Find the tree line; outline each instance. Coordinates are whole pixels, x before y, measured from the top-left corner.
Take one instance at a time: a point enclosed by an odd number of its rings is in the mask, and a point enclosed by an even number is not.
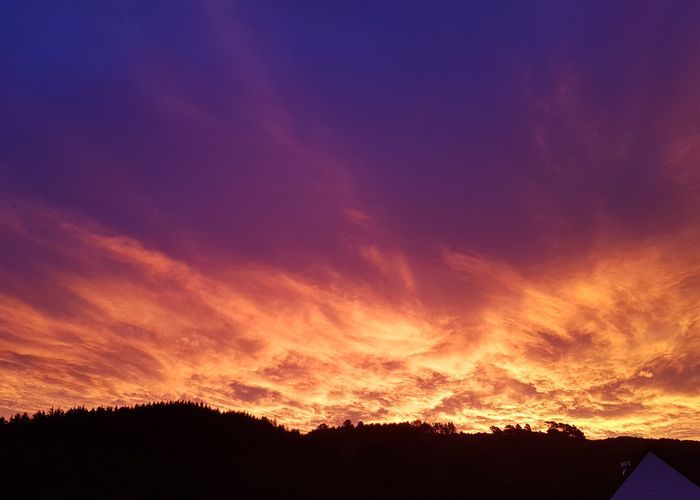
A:
[[[527,425],[511,424],[482,433],[459,433],[453,423],[416,421],[388,424],[346,421],[336,426],[322,424],[307,434],[288,429],[273,419],[256,417],[244,412],[222,412],[200,403],[166,402],[126,407],[55,409],[0,420],[0,489],[3,498],[294,498],[314,499],[399,498],[508,498],[519,497],[608,499],[623,480],[620,469],[621,461],[638,461],[650,448],[692,480],[700,482],[700,442],[630,438],[589,440],[572,424],[549,422],[547,432],[535,432]]]

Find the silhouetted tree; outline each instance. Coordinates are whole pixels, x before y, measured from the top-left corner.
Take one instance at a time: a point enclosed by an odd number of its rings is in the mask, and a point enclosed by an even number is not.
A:
[[[429,423],[421,421],[422,420],[416,420],[411,423],[411,424],[414,429],[416,429],[425,434],[430,434],[434,432],[434,428]]]
[[[357,424],[352,433],[350,420],[335,428],[324,424],[305,434],[287,430],[274,420],[257,418],[243,412],[221,412],[202,403],[170,402],[115,408],[54,410],[14,416],[0,426],[0,472],[3,498],[256,498],[351,499],[364,498],[399,499],[448,498],[609,498],[624,479],[618,470],[621,459],[637,463],[651,446],[664,460],[679,459],[669,463],[695,482],[700,481],[700,442],[627,438],[586,440],[576,426],[548,421],[551,433],[532,432],[529,425],[511,424],[507,435],[496,425],[490,428],[495,435],[458,433],[451,422],[429,424],[423,421],[388,424]]]
[[[456,429],[455,425],[451,422],[443,423],[438,423],[433,424],[434,433],[441,435],[451,435],[456,433]]]
[[[502,429],[496,426],[491,426],[490,431],[495,434],[498,433],[515,434],[519,434],[529,432],[533,431],[532,430],[529,424],[525,424],[524,427],[517,423],[515,425],[511,424],[508,424]]]
[[[574,425],[564,423],[560,423],[552,421],[545,422],[549,427],[547,431],[548,435],[563,436],[568,438],[577,439],[585,439],[585,434]]]

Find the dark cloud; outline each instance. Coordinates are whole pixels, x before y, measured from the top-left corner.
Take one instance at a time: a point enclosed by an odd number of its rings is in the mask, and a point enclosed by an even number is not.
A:
[[[642,403],[614,403],[612,404],[603,404],[595,406],[578,406],[574,408],[566,408],[566,414],[573,418],[596,418],[625,417],[632,416],[648,410]]]
[[[543,362],[558,361],[570,356],[578,357],[585,354],[585,352],[597,347],[595,337],[592,333],[586,332],[570,332],[565,336],[553,332],[541,331],[533,335],[533,342],[525,347],[525,352],[528,357],[539,360]]]
[[[233,397],[238,400],[251,403],[255,403],[264,400],[278,399],[282,396],[279,392],[262,387],[259,386],[249,385],[239,382],[231,382],[228,387],[232,390]]]
[[[260,374],[271,380],[279,381],[283,382],[307,378],[311,376],[309,365],[315,365],[313,361],[309,360],[298,354],[290,353],[277,362],[260,370]]]
[[[679,352],[669,356],[660,357],[650,361],[641,366],[637,375],[625,381],[629,386],[637,388],[652,388],[661,390],[665,393],[696,394],[700,383],[700,352],[693,350],[687,352]]]
[[[444,374],[437,372],[433,371],[429,376],[425,377],[415,377],[415,382],[417,387],[428,392],[432,392],[442,388],[448,386],[450,381],[449,377]]]
[[[0,351],[0,365],[4,370],[21,371],[32,369],[47,369],[52,366],[51,360],[48,360],[41,357],[27,354],[23,354],[10,351]]]
[[[368,406],[378,407],[382,408],[391,406],[394,400],[396,400],[396,395],[388,392],[369,389],[359,390],[353,392],[353,396],[359,401]]]
[[[460,416],[465,408],[472,409],[479,409],[484,408],[479,394],[475,392],[462,391],[449,397],[443,399],[432,411],[437,413],[456,416]]]

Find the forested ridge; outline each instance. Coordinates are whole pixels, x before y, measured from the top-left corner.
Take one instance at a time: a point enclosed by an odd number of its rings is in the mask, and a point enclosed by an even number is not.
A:
[[[397,424],[366,424],[347,421],[338,427],[323,425],[306,434],[287,429],[271,420],[239,412],[221,412],[200,403],[172,402],[117,408],[54,410],[0,420],[0,497],[7,498],[304,498],[316,499],[375,498],[609,498],[623,481],[620,463],[629,460],[635,465],[651,450],[696,483],[700,483],[700,441],[656,440],[626,437],[589,441],[576,426],[549,421],[549,432],[532,432],[529,426],[511,425],[487,433],[467,434],[457,432],[451,423],[408,422]]]

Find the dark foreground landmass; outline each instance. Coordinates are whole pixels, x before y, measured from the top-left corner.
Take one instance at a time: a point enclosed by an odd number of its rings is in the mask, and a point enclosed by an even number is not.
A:
[[[652,451],[696,483],[700,483],[700,442],[630,438],[587,440],[580,435],[564,432],[543,433],[517,429],[489,434],[459,434],[451,425],[415,423],[380,425],[346,425],[336,428],[321,428],[304,435],[266,420],[235,412],[223,413],[195,403],[160,403],[130,408],[57,411],[15,417],[0,425],[0,498],[228,498],[275,499],[452,498],[609,498],[623,481],[620,463],[629,459],[634,467],[647,451]]]

